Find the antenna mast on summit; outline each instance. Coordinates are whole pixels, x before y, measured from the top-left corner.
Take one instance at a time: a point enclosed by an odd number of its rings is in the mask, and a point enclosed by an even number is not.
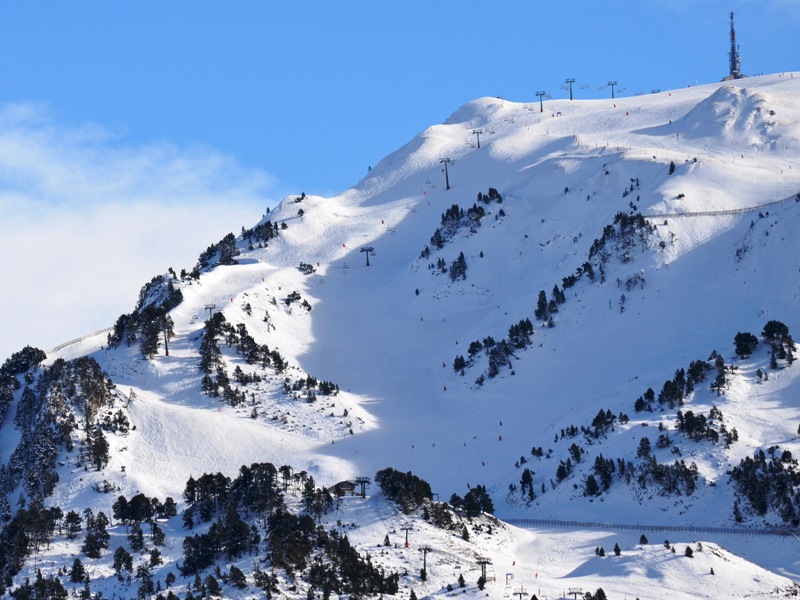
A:
[[[730,62],[730,79],[737,79],[742,77],[740,70],[741,66],[741,59],[739,54],[734,25],[734,13],[730,12],[730,31],[731,49],[729,54]]]

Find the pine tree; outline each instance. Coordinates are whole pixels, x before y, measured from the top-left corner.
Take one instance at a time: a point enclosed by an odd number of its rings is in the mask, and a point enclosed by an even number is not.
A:
[[[72,565],[70,572],[70,581],[74,583],[78,583],[83,582],[86,575],[85,569],[82,563],[79,558],[75,558]]]
[[[755,335],[747,332],[738,332],[734,338],[735,348],[735,353],[742,359],[749,357],[756,348],[758,344],[758,340]]]
[[[70,540],[74,539],[81,530],[82,519],[79,513],[71,509],[64,518],[65,536]]]
[[[535,317],[540,320],[546,320],[548,317],[548,304],[546,294],[544,290],[540,290],[538,295],[537,306],[534,312]]]
[[[113,559],[113,566],[118,576],[123,570],[132,571],[132,557],[128,551],[122,546],[118,546],[114,552]]]
[[[594,476],[590,474],[586,479],[585,486],[584,495],[589,496],[595,496],[599,495],[600,491],[598,484]]]
[[[87,435],[87,443],[90,460],[98,471],[103,469],[109,461],[109,446],[108,442],[99,426],[95,426]]]
[[[148,319],[142,325],[140,333],[140,342],[139,349],[143,358],[152,359],[158,353],[159,345],[159,336],[161,329],[157,319]]]

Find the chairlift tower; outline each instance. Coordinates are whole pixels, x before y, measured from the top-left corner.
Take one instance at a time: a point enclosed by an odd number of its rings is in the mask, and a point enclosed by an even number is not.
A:
[[[446,190],[450,190],[449,178],[448,169],[448,165],[451,161],[452,160],[448,157],[440,159],[440,163],[444,163],[444,168],[446,179]]]
[[[615,97],[615,86],[618,86],[618,81],[614,80],[615,81],[609,81],[607,85],[611,87],[612,93],[612,99],[616,98]]]
[[[540,112],[543,112],[543,97],[547,96],[547,91],[538,91],[534,94],[539,97],[540,103]]]
[[[371,246],[364,246],[366,247],[361,247],[360,252],[365,253],[366,255],[366,266],[368,267],[370,266],[369,257],[370,253],[374,253],[374,248]]]
[[[360,494],[364,499],[366,496],[366,486],[371,485],[371,478],[367,477],[360,476],[355,479],[355,483],[360,486]]]
[[[413,530],[413,528],[409,525],[407,525],[398,529],[405,531],[405,547],[409,549],[409,542],[408,537],[409,531]]]
[[[480,136],[483,132],[482,128],[477,130],[473,130],[473,134],[477,136],[477,148],[480,149]]]
[[[487,575],[486,568],[487,566],[492,564],[492,561],[482,558],[477,561],[481,568],[481,576],[485,583],[487,579]]]
[[[211,320],[212,316],[212,311],[218,307],[214,304],[208,304],[203,307],[209,312],[209,320]]]
[[[427,553],[431,552],[432,550],[431,546],[426,545],[420,549],[423,553],[423,571],[427,573]]]
[[[576,82],[576,78],[568,78],[565,80],[565,84],[568,85],[569,91],[569,98],[571,102],[573,100],[573,96],[572,85]]]

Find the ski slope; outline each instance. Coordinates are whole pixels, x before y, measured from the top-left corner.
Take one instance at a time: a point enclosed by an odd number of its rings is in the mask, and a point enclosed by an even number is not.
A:
[[[334,197],[289,197],[264,218],[288,226],[267,247],[248,250],[240,240],[239,265],[218,267],[179,284],[185,300],[171,312],[176,332],[168,356],[143,361],[135,347],[108,350],[102,337],[67,346],[49,360],[92,354],[112,378],[137,430],[113,442],[114,457],[104,473],[82,473],[65,464],[55,500],[67,505],[102,504],[86,485],[110,480],[122,493],[180,497],[187,476],[219,471],[232,477],[242,464],[265,461],[303,468],[324,486],[391,466],[424,477],[443,501],[480,483],[491,491],[498,516],[661,525],[734,526],[728,469],[757,449],[777,445],[799,454],[800,384],[795,367],[777,370],[764,382],[754,374],[770,362],[764,345],[745,361],[735,358],[732,339],[739,330],[757,333],[773,318],[798,331],[800,203],[788,199],[800,192],[800,77],[769,75],[630,98],[599,100],[519,104],[489,97],[472,101],[380,162],[354,187]],[[510,543],[527,566],[514,576],[530,592],[540,585],[548,597],[601,580],[606,592],[652,598],[656,587],[667,597],[763,597],[788,583],[749,562],[800,582],[800,563],[793,538],[767,541],[731,536],[723,541],[734,556],[709,539],[694,559],[672,554],[657,540],[638,548],[638,535],[579,531],[520,531],[509,527],[504,542],[481,549],[505,564]],[[634,399],[715,350],[738,368],[723,398],[702,389],[691,400],[695,412],[718,406],[740,440],[730,448],[684,443],[684,458],[694,460],[705,482],[692,497],[663,497],[618,486],[594,501],[582,496],[582,482],[596,455],[634,458],[639,438],[662,423],[673,428],[672,413],[633,413]],[[197,351],[210,304],[232,324],[244,323],[257,342],[279,349],[291,364],[287,376],[335,381],[341,394],[307,403],[286,397],[277,374],[258,388],[255,419],[249,406],[234,409],[201,393]],[[590,246],[617,214],[633,207],[658,225],[651,239],[634,250],[628,262],[609,261],[603,283],[582,280],[569,290],[551,329],[536,320],[532,345],[511,357],[512,366],[480,386],[474,382],[486,369],[485,359],[457,374],[452,365],[473,340],[506,337],[510,325],[533,315],[539,290],[549,291],[586,261]],[[589,424],[599,409],[628,413],[632,420],[592,446],[571,480],[554,487],[555,470],[571,442],[557,435],[565,426]],[[419,256],[452,203],[467,209],[493,186],[504,200],[491,205],[475,232],[464,229],[427,259]],[[529,506],[508,491],[521,480],[520,456],[533,471],[538,498]],[[442,257],[448,266],[462,251],[467,263],[467,279],[455,282],[430,264]],[[384,539],[384,517],[360,536],[365,547]],[[608,554],[617,539],[626,550],[623,557],[594,557],[600,539]],[[434,579],[424,593],[440,595],[450,573]],[[312,310],[283,302],[291,291],[298,291]],[[225,350],[226,365],[248,368],[242,359]],[[532,446],[551,450],[551,458],[531,458]],[[627,291],[623,283],[635,276],[647,283]],[[502,598],[510,593],[500,582],[489,595]],[[296,268],[303,261],[317,270],[306,276]],[[446,189],[442,158],[450,158]],[[679,553],[695,539],[677,540]],[[665,449],[655,451],[660,460],[672,460]],[[709,579],[710,568],[728,575]],[[472,131],[482,130],[480,149]],[[366,267],[364,248],[373,247]]]

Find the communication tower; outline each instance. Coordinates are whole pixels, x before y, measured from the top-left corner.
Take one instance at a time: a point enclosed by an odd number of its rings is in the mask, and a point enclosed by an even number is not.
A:
[[[730,73],[725,79],[726,80],[738,79],[744,77],[741,73],[741,59],[738,45],[736,41],[736,35],[734,25],[734,13],[730,11],[730,36],[731,48],[729,53]]]

